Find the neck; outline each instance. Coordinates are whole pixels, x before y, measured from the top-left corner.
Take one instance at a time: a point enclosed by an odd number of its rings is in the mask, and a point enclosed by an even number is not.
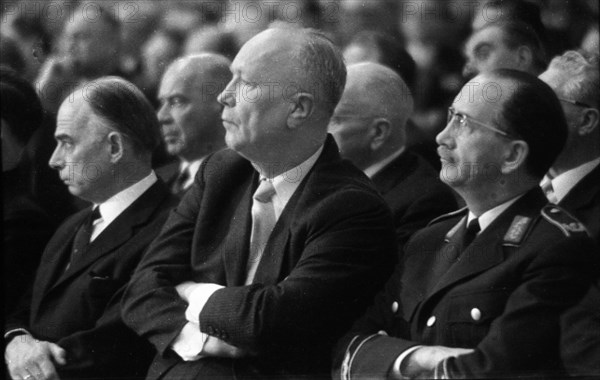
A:
[[[561,153],[551,168],[552,175],[556,176],[579,166],[600,157],[600,148],[596,146],[583,145],[576,148],[566,149]]]
[[[469,210],[477,217],[489,210],[511,199],[532,189],[533,187],[538,186],[539,180],[530,179],[528,180],[523,180],[522,183],[516,181],[500,183],[495,186],[490,186],[485,192],[479,191],[471,191],[460,189],[455,189],[459,195],[463,198]]]

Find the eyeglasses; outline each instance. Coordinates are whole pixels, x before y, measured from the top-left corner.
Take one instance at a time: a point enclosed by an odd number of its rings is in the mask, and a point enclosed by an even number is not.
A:
[[[586,103],[575,100],[564,98],[559,97],[558,99],[561,101],[572,104],[576,106],[582,107],[585,108],[595,108],[590,105]]]
[[[473,123],[492,131],[497,133],[505,137],[510,138],[511,136],[510,134],[497,128],[479,121],[468,116],[464,114],[458,113],[453,107],[449,107],[448,110],[447,123],[450,124],[455,117],[458,122],[458,125],[462,128],[467,127],[469,123]]]

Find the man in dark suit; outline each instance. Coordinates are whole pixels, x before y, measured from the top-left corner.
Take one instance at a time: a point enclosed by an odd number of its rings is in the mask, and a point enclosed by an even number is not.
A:
[[[191,188],[168,220],[132,279],[123,299],[124,321],[139,334],[152,342],[159,352],[147,376],[152,379],[209,378],[325,376],[330,365],[329,353],[334,342],[368,303],[389,273],[394,254],[394,237],[389,209],[365,176],[353,166],[340,159],[334,140],[326,133],[328,121],[342,93],[346,72],[341,55],[332,42],[318,32],[311,30],[270,29],[257,35],[243,46],[230,67],[234,77],[218,98],[225,108],[222,115],[228,149],[205,158]]]
[[[58,115],[55,136],[58,143],[50,161],[72,194],[93,203],[93,207],[75,214],[63,223],[46,246],[31,293],[24,296],[19,309],[8,318],[5,328],[6,349],[5,360],[12,379],[95,378],[134,378],[144,374],[153,354],[152,348],[124,325],[120,316],[119,301],[127,282],[150,242],[159,232],[168,211],[175,201],[164,184],[158,181],[151,167],[151,153],[160,141],[158,121],[150,104],[130,82],[114,77],[106,77],[93,82],[75,91],[62,105]]]
[[[26,144],[41,124],[44,111],[32,85],[12,70],[5,67],[0,67],[0,95],[2,100],[0,104],[2,153],[2,185],[3,201],[2,208],[3,224],[2,228],[3,270],[3,301],[5,317],[14,310],[23,290],[32,284],[43,249],[54,232],[56,225],[42,208],[32,193],[32,188],[29,179],[31,168],[23,158]]]
[[[174,194],[181,196],[190,188],[203,159],[208,155],[224,147],[224,131],[220,118],[222,106],[217,100],[217,96],[231,79],[231,74],[229,70],[230,61],[221,55],[206,53],[198,55],[187,56],[172,63],[164,74],[158,94],[160,105],[157,116],[161,125],[163,137],[168,154],[178,157],[179,162],[167,165],[157,170],[159,177],[163,178]]]
[[[437,136],[438,150],[442,163],[441,178],[458,192],[466,202],[467,208],[439,218],[413,236],[407,245],[403,259],[373,305],[336,347],[335,378],[471,378],[558,375],[563,370],[559,355],[560,315],[587,291],[598,267],[596,248],[580,223],[557,206],[549,205],[537,184],[559,153],[566,137],[566,122],[558,100],[550,87],[531,75],[513,70],[501,69],[477,77],[463,87],[450,108],[447,127]]]
[[[554,58],[545,72],[539,78],[552,87],[561,102],[567,121],[569,134],[563,150],[540,184],[550,200],[571,212],[585,224],[591,236],[600,244],[600,87],[598,54],[581,51],[568,51]]]
[[[333,135],[340,149],[341,156],[350,160],[372,180],[392,211],[399,245],[401,249],[414,232],[436,217],[456,209],[456,201],[450,188],[440,181],[438,173],[422,158],[406,149],[406,124],[413,110],[413,101],[409,89],[400,76],[387,67],[374,63],[359,63],[348,67],[348,77],[342,97],[330,121],[329,130]]]

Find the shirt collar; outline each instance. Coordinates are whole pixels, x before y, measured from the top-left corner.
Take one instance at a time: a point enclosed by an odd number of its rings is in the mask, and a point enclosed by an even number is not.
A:
[[[141,180],[118,193],[99,205],[103,225],[108,225],[122,213],[126,209],[149,188],[157,181],[157,176],[153,170],[150,174]],[[98,205],[94,205],[95,208]]]
[[[273,199],[273,203],[277,218],[280,216],[285,206],[291,198],[302,181],[313,167],[323,150],[324,146],[322,145],[317,151],[306,160],[297,166],[275,177],[271,181],[276,192]],[[266,178],[261,176],[261,180]]]
[[[478,217],[478,221],[480,226],[480,233],[484,230],[499,216],[508,208],[525,194],[524,193],[511,199],[485,212]],[[471,211],[469,211],[467,225],[473,220],[477,218]]]
[[[387,165],[403,153],[405,149],[405,147],[401,147],[401,148],[392,154],[380,161],[370,166],[364,170],[364,172],[367,176],[367,177],[371,178],[380,171]]]
[[[189,177],[182,187],[186,189],[193,184],[196,175],[205,157],[194,161],[188,161],[182,160],[179,169],[179,173],[183,173],[186,169],[189,173]]]
[[[563,173],[551,179],[546,175],[540,184],[543,184],[549,180],[551,180],[554,193],[558,201],[561,201],[576,184],[580,181],[596,167],[600,164],[600,157],[595,159]]]

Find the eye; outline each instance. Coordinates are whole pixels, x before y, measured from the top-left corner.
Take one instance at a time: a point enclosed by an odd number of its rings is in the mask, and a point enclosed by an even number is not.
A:
[[[475,53],[475,57],[479,60],[486,60],[490,53],[490,48],[487,46],[486,46],[478,48]]]

